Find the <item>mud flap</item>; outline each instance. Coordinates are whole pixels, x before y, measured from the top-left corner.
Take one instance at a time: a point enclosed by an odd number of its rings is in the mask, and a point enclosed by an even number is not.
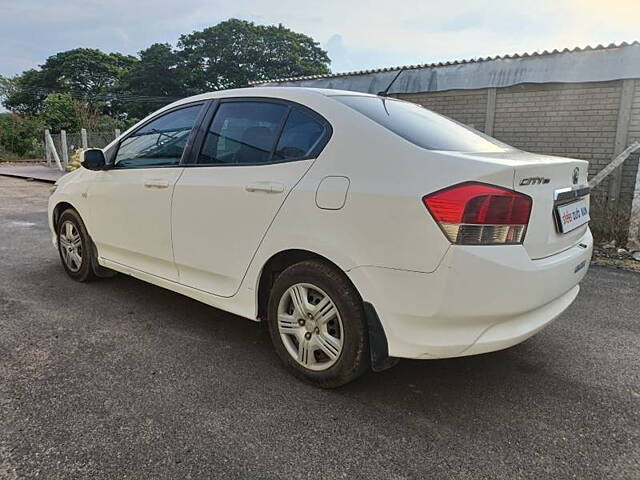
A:
[[[380,372],[388,369],[394,366],[399,362],[398,358],[389,357],[387,338],[376,311],[373,305],[368,302],[363,302],[365,314],[367,321],[369,336],[370,361],[371,369],[375,372]]]
[[[91,259],[91,267],[95,275],[99,278],[111,278],[113,277],[118,273],[115,271],[107,268],[100,265],[99,264],[97,259],[98,257],[97,249],[93,241],[90,238],[92,252]]]

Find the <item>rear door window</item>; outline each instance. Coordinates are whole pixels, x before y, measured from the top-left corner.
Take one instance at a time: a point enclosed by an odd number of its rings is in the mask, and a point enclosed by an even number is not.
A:
[[[396,134],[420,147],[430,150],[437,150],[467,152],[501,152],[514,149],[508,145],[455,121],[413,103],[388,98],[364,96],[333,96],[332,98],[350,107]]]
[[[283,104],[260,102],[246,102],[225,102],[220,105],[211,124],[198,160],[202,164],[259,164],[271,161],[272,153],[281,131],[283,123],[289,111],[289,107]]]
[[[198,158],[198,164],[225,165],[246,165],[271,163],[316,158],[330,137],[331,130],[327,123],[318,115],[304,108],[292,104],[273,101],[224,101],[219,106],[209,128]]]

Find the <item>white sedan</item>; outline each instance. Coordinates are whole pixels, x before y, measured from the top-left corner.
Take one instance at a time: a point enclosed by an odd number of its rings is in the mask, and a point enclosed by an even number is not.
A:
[[[587,269],[592,247],[586,161],[526,153],[414,104],[390,98],[345,91],[296,88],[249,88],[204,94],[175,102],[150,115],[102,150],[86,150],[82,168],[61,178],[49,202],[49,222],[65,271],[75,280],[86,281],[120,272],[185,295],[246,318],[267,323],[276,352],[290,372],[320,387],[334,387],[347,383],[369,369],[380,371],[394,364],[397,358],[432,359],[469,355],[503,349],[522,342],[550,323],[572,303]]]

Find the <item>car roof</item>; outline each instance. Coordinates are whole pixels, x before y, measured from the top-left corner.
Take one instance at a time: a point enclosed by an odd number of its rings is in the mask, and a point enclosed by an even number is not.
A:
[[[276,87],[250,87],[215,91],[184,98],[167,105],[151,113],[124,132],[123,136],[136,129],[150,119],[176,107],[200,101],[222,98],[239,97],[253,97],[278,98],[304,104],[306,99],[321,97],[328,97],[345,95],[352,96],[363,96],[376,97],[369,94],[353,91],[329,89],[300,87]],[[110,147],[118,140],[116,139],[104,148]]]
[[[182,104],[191,103],[197,101],[230,97],[257,97],[278,98],[301,101],[306,97],[321,95],[326,97],[343,95],[366,96],[374,96],[370,94],[345,90],[299,87],[249,87],[242,88],[214,91],[188,97],[177,101],[166,107],[174,107]]]

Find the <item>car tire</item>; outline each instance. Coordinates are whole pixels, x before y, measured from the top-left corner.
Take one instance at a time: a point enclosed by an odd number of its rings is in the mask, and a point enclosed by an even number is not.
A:
[[[86,282],[101,278],[113,277],[116,273],[98,265],[95,247],[79,214],[74,209],[67,209],[59,217],[56,230],[59,255],[63,266],[67,274],[73,279],[80,282]]]
[[[314,260],[300,262],[287,268],[277,276],[270,293],[267,318],[270,335],[275,349],[282,362],[296,377],[321,388],[336,388],[352,381],[369,369],[369,353],[367,324],[362,301],[358,293],[344,273],[325,262]]]

